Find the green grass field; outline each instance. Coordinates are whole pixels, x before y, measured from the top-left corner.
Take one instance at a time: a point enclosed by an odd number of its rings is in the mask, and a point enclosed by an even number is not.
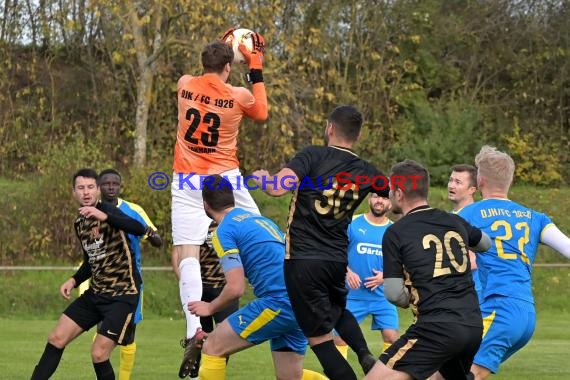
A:
[[[44,348],[47,336],[67,302],[61,300],[57,292],[59,285],[70,274],[65,271],[2,271],[0,313],[0,380],[28,379]],[[570,379],[570,366],[566,361],[570,355],[570,304],[567,300],[567,290],[570,286],[570,268],[535,268],[533,277],[538,315],[536,332],[530,344],[503,365],[496,379]],[[177,283],[171,273],[146,271],[145,276],[145,319],[137,329],[137,340],[138,350],[133,379],[176,379],[182,351],[178,344],[185,327],[179,307]],[[261,380],[272,378],[273,369],[268,345],[263,344],[232,356],[228,370],[228,379]],[[95,379],[89,355],[92,334],[88,333],[80,337],[68,347],[54,379]],[[365,321],[362,326],[368,342],[376,355],[380,352],[380,334],[369,331],[370,321]],[[400,310],[400,332],[404,331],[411,322],[410,311]],[[304,368],[320,371],[320,366],[313,354],[309,350]],[[355,356],[351,354],[349,358],[353,367],[359,371]],[[116,369],[118,365],[117,349],[112,360]],[[241,302],[245,302],[253,296],[249,291]]]
[[[537,329],[531,343],[503,365],[496,379],[570,379],[570,367],[566,361],[570,354],[570,330],[567,325],[570,314],[559,314],[552,312],[545,312],[538,315]],[[156,320],[152,319],[143,321],[137,331],[137,344],[138,348],[133,379],[138,380],[176,379],[182,351],[178,344],[180,332],[184,330],[184,322],[180,320]],[[28,379],[43,350],[47,334],[54,324],[55,320],[26,320],[0,319],[1,326],[0,341],[0,379],[12,380]],[[260,345],[232,356],[228,369],[227,378],[239,380],[264,380],[272,378],[273,370],[268,343]],[[89,353],[92,334],[88,333],[80,337],[67,348],[53,380],[71,380],[94,379]],[[379,352],[380,342],[379,334],[369,331],[369,321],[365,321],[362,326],[368,341],[375,354]],[[320,366],[313,354],[308,350],[304,368],[320,371]],[[350,353],[349,358],[359,377],[362,375],[354,354]],[[401,327],[407,326],[410,321],[408,311],[403,311]],[[111,358],[116,370],[118,366],[118,349]]]
[[[43,351],[48,333],[67,304],[58,295],[58,287],[72,272],[71,268],[67,271],[0,271],[0,373],[0,380],[29,379],[35,364]],[[496,379],[570,379],[570,364],[566,362],[570,356],[570,302],[567,295],[570,284],[570,268],[535,268],[533,276],[533,288],[536,298],[538,318],[536,331],[531,343],[503,365]],[[137,330],[138,350],[133,379],[176,379],[182,351],[178,343],[185,328],[182,313],[179,306],[178,287],[172,272],[144,272],[145,286],[145,320]],[[513,189],[512,198],[550,214],[563,231],[570,232],[570,203],[564,201],[570,194],[570,187],[549,190],[520,186]],[[268,344],[264,344],[233,356],[228,369],[228,379],[260,380],[274,378]],[[89,353],[92,334],[88,332],[68,347],[54,379],[95,379]],[[290,198],[271,198],[254,191],[254,196],[264,214],[274,219],[284,228]],[[435,188],[430,192],[430,205],[449,209],[445,188]],[[568,262],[548,248],[541,247],[537,259],[539,263]],[[362,326],[374,354],[379,352],[380,342],[379,334],[370,332],[368,320]],[[143,258],[143,265],[169,265],[169,257],[166,253],[159,257]],[[13,181],[3,181],[0,177],[0,192],[10,195],[20,191]],[[321,371],[319,363],[309,349],[304,368]],[[409,311],[400,311],[402,333],[411,322]],[[9,196],[0,200],[0,227],[4,210],[10,210]],[[352,353],[349,357],[353,368],[361,371]],[[118,370],[118,349],[111,360]],[[48,260],[48,265],[71,265],[61,262]],[[246,302],[251,296],[249,292],[241,301]],[[10,225],[6,225],[5,232],[10,236]],[[365,203],[358,210],[365,211]]]

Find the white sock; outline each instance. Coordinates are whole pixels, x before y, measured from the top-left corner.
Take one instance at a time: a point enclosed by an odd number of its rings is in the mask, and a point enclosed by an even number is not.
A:
[[[179,287],[180,291],[180,297],[182,304],[183,310],[186,316],[187,327],[186,336],[187,338],[191,338],[195,335],[197,328],[201,328],[200,318],[194,315],[189,311],[187,306],[190,301],[200,301],[202,296],[202,285],[199,260],[192,258],[185,258],[179,263],[180,277]]]

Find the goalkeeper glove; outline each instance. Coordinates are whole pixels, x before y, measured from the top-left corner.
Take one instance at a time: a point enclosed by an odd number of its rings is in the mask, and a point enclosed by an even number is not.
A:
[[[245,44],[240,43],[238,46],[239,51],[243,54],[248,66],[250,70],[262,70],[263,66],[265,46],[265,42],[263,36],[257,33],[252,33],[250,37],[252,40],[252,51],[248,50]]]

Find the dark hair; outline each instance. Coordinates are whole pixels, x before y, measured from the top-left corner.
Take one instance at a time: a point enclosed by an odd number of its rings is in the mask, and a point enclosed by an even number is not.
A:
[[[116,170],[112,168],[107,168],[109,169],[102,170],[99,174],[99,178],[103,177],[104,175],[111,174],[117,175],[121,180],[122,178],[119,172]]]
[[[422,165],[415,161],[407,159],[394,165],[391,170],[391,183],[392,189],[400,188],[405,194],[408,199],[427,199],[430,182],[429,172]]]
[[[91,178],[95,179],[97,183],[99,178],[97,173],[94,169],[88,168],[83,168],[74,173],[72,184],[74,189],[75,187],[77,177],[80,177]]]
[[[235,207],[235,201],[233,193],[233,188],[228,179],[216,174],[216,175],[207,176],[203,178],[202,187],[202,197],[214,211],[220,211],[230,207]]]
[[[202,51],[201,56],[202,63],[205,73],[221,73],[227,63],[232,63],[234,58],[234,54],[231,46],[226,43],[222,41],[218,41],[207,44]]]
[[[354,106],[348,105],[342,105],[335,108],[328,116],[328,121],[334,124],[338,129],[339,134],[348,140],[353,142],[357,140],[360,133],[363,122],[362,114]]]
[[[475,187],[477,187],[477,169],[475,166],[467,164],[459,164],[452,166],[452,168],[451,168],[453,172],[466,172],[469,174],[470,180],[470,186]]]

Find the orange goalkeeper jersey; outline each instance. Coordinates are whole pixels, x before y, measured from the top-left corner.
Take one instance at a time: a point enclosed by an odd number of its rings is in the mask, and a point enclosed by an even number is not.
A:
[[[209,73],[199,76],[183,75],[178,82],[178,120],[177,137],[174,152],[174,172],[205,174],[217,174],[239,167],[239,162],[236,154],[237,150],[237,139],[240,122],[244,115],[256,121],[262,121],[268,118],[267,101],[264,83],[260,82],[253,85],[253,93],[243,87],[235,87],[223,82],[218,75]]]

